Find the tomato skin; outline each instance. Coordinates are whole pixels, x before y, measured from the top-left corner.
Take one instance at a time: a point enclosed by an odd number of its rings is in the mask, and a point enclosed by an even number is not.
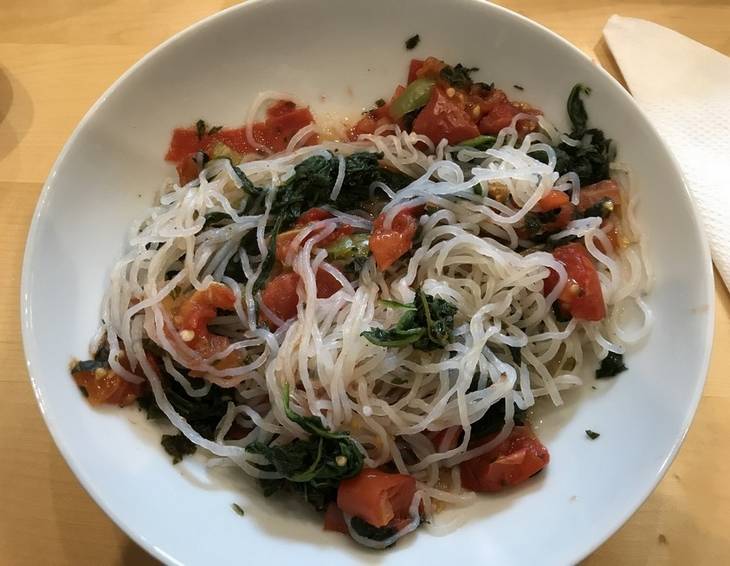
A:
[[[594,184],[583,187],[581,187],[578,208],[582,211],[584,211],[600,201],[604,198],[610,198],[616,206],[621,204],[621,194],[619,185],[614,180],[605,180]]]
[[[566,267],[568,280],[564,289],[558,299],[561,309],[570,314],[574,319],[590,321],[599,321],[606,317],[606,309],[598,274],[591,257],[583,245],[579,243],[572,243],[553,249],[553,256]],[[545,295],[549,294],[558,282],[559,278],[555,271],[551,270],[548,276],[543,282],[543,291]]]
[[[381,214],[376,218],[369,243],[371,252],[375,259],[377,267],[381,271],[388,269],[391,265],[411,249],[413,238],[416,233],[418,225],[417,216],[422,213],[423,207],[402,209],[394,218],[390,230],[384,227],[386,214]]]
[[[480,492],[494,492],[517,485],[527,480],[545,467],[549,462],[549,454],[546,448],[532,433],[528,426],[515,426],[506,440],[489,452],[460,464],[461,478],[463,487],[470,490]],[[487,438],[484,442],[490,441],[493,436]]]
[[[173,320],[179,331],[190,331],[194,332],[194,338],[187,342],[188,346],[205,358],[209,357],[226,349],[231,341],[226,337],[213,334],[208,330],[208,325],[217,314],[217,309],[230,310],[235,309],[235,295],[229,287],[223,284],[215,282],[202,291],[195,291],[187,297],[180,300],[174,313]]]
[[[472,120],[471,116],[444,92],[439,86],[433,89],[430,100],[420,112],[413,123],[413,131],[428,137],[436,144],[442,139],[446,139],[451,144],[455,144],[461,141],[473,138],[479,135],[479,130]]]
[[[482,114],[485,115],[492,111],[496,106],[509,102],[505,92],[499,89],[493,88],[480,98],[479,102],[479,106]]]
[[[296,108],[296,104],[292,101],[283,99],[275,101],[272,105],[267,108],[266,113],[267,118],[271,118],[281,116],[293,112]]]
[[[349,534],[348,528],[341,510],[337,506],[333,501],[327,507],[324,518],[324,530],[329,531],[336,531],[345,534]]]
[[[446,67],[446,62],[431,56],[421,62],[421,64],[415,72],[415,78],[425,78],[438,79],[442,70]],[[410,72],[409,77],[410,79]]]
[[[319,269],[315,275],[315,279],[317,287],[317,298],[329,298],[342,288],[342,286],[338,280],[329,272],[323,269]]]
[[[357,517],[376,527],[384,527],[394,520],[403,519],[409,516],[409,511],[416,489],[416,480],[410,475],[387,473],[377,469],[363,469],[357,476],[342,481],[338,489],[337,500],[337,507],[345,514]]]
[[[551,221],[543,223],[543,230],[548,233],[558,231],[564,229],[573,218],[574,220],[576,207],[571,203],[569,198],[566,193],[556,190],[552,190],[540,200],[535,207],[536,212],[545,212],[552,211],[559,209],[557,214]]]

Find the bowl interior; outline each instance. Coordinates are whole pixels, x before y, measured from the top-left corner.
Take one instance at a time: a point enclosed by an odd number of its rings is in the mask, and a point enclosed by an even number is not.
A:
[[[664,473],[689,425],[704,382],[711,339],[712,283],[706,246],[677,167],[641,113],[620,86],[575,49],[546,30],[503,9],[475,0],[371,0],[367,2],[330,2],[326,0],[256,0],[223,12],[189,29],[153,52],[115,84],[84,119],[55,164],[37,209],[26,252],[22,294],[24,337],[30,371],[43,414],[62,452],[86,488],[121,527],[160,559],[189,564],[271,560],[285,562],[295,555],[300,563],[419,560],[447,560],[456,554],[501,563],[574,563],[607,538],[639,505]],[[422,531],[383,554],[361,550],[342,536],[322,531],[319,517],[289,500],[264,500],[253,483],[234,473],[206,473],[200,459],[173,467],[159,447],[158,438],[138,411],[92,410],[73,385],[66,370],[71,356],[84,357],[99,317],[99,307],[109,270],[121,253],[131,221],[143,214],[172,168],[162,161],[172,128],[203,118],[212,124],[243,125],[249,104],[260,90],[289,91],[323,118],[355,116],[406,78],[408,59],[430,55],[480,68],[478,78],[502,87],[513,97],[536,104],[559,126],[567,128],[564,103],[571,86],[580,81],[594,90],[586,105],[594,124],[618,141],[619,157],[632,171],[633,189],[640,194],[639,216],[656,279],[648,301],[655,315],[654,331],[643,346],[627,358],[630,370],[614,380],[567,395],[565,407],[541,413],[540,434],[552,452],[549,470],[522,490],[481,498],[476,505],[444,516],[464,524],[445,543]],[[422,40],[414,51],[405,51],[404,40],[417,32]],[[583,431],[589,428],[601,433],[600,439],[590,442]],[[247,510],[243,519],[230,509],[235,501]]]

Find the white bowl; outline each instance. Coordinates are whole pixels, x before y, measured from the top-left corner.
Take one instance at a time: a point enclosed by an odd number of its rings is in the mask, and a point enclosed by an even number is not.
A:
[[[30,374],[46,423],[73,471],[101,507],[136,541],[164,562],[191,564],[361,562],[422,563],[555,564],[574,563],[596,548],[632,514],[659,481],[681,444],[701,394],[710,352],[713,315],[713,287],[707,246],[675,161],[629,95],[607,74],[576,49],[547,30],[504,9],[475,0],[370,0],[366,2],[315,0],[255,0],[220,13],[184,31],[147,55],[108,90],[81,122],[55,163],[39,201],[28,240],[22,282],[23,333]],[[551,452],[551,464],[543,477],[525,488],[479,499],[479,503],[456,514],[465,524],[445,539],[420,532],[381,554],[361,549],[342,535],[322,532],[321,519],[293,502],[263,500],[254,484],[240,477],[208,477],[196,460],[173,467],[138,411],[95,410],[86,403],[67,374],[71,356],[84,356],[98,321],[100,303],[109,270],[121,252],[130,223],[150,205],[164,178],[174,173],[162,160],[172,128],[204,117],[210,124],[243,124],[248,106],[260,90],[290,91],[322,115],[355,115],[405,79],[409,58],[429,55],[480,67],[479,77],[539,106],[565,129],[565,96],[577,81],[594,88],[587,104],[592,121],[618,142],[620,159],[630,166],[641,200],[639,216],[655,272],[655,284],[649,300],[657,320],[648,341],[627,359],[631,370],[606,383],[568,395],[566,407],[545,414],[539,433]],[[422,43],[413,51],[404,50],[404,40],[418,32]],[[247,509],[243,519],[231,510],[232,501]],[[602,435],[595,441],[588,440],[583,430],[591,428]]]

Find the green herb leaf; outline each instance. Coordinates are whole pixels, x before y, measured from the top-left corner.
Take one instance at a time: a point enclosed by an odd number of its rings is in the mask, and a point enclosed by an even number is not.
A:
[[[589,439],[593,440],[597,439],[600,435],[600,433],[595,432],[591,430],[585,430],[585,432]]]
[[[386,102],[383,98],[380,98],[375,101],[375,106],[378,108],[385,106]]]
[[[420,40],[420,36],[417,34],[408,38],[405,43],[405,46],[407,50],[411,50],[413,49],[419,44]]]
[[[392,308],[398,308],[410,310],[418,310],[414,304],[406,304],[391,300],[383,299],[379,299],[380,304]]]
[[[587,113],[582,99],[580,94],[590,95],[592,89],[581,84],[576,84],[571,91],[567,101],[567,110],[572,126],[574,133],[579,134],[586,130],[588,118]]]
[[[329,502],[335,500],[340,480],[356,476],[361,471],[363,464],[363,455],[348,434],[329,431],[316,416],[300,416],[290,408],[289,387],[287,383],[284,388],[284,407],[286,416],[311,436],[305,440],[297,439],[285,445],[264,444],[259,442],[249,445],[247,449],[252,452],[264,456],[269,463],[264,469],[275,470],[285,477],[280,480],[261,480],[265,495],[270,495],[282,489],[287,489],[301,494],[303,498],[319,510],[323,510]]]
[[[239,516],[244,516],[245,512],[243,508],[236,503],[231,503],[231,507],[235,513],[236,512]]]
[[[205,135],[207,128],[206,122],[204,120],[200,119],[196,122],[195,126],[196,128],[196,132],[198,140],[202,139]]]
[[[624,355],[612,352],[608,352],[607,356],[601,361],[600,366],[596,371],[596,378],[608,378],[613,377],[622,372],[628,369],[625,365],[623,356]]]
[[[161,443],[166,452],[173,458],[173,465],[178,463],[187,455],[195,453],[197,446],[181,433],[174,435],[162,435]]]
[[[443,299],[427,295],[420,289],[417,289],[415,302],[411,305],[405,305],[408,309],[395,326],[388,330],[375,328],[362,332],[362,336],[375,345],[386,347],[400,347],[411,344],[417,349],[427,351],[446,347],[451,342],[454,323],[454,317],[458,308]]]
[[[496,137],[492,136],[485,135],[481,135],[474,138],[469,139],[461,142],[457,145],[463,146],[472,147],[481,151],[492,148],[496,141]]]
[[[454,66],[446,65],[441,71],[440,76],[443,79],[455,88],[467,90],[474,84],[470,74],[479,70],[479,67],[466,67],[459,63]]]
[[[376,527],[356,516],[353,516],[350,523],[352,529],[361,536],[370,540],[377,541],[387,540],[396,534],[396,529],[390,526]]]

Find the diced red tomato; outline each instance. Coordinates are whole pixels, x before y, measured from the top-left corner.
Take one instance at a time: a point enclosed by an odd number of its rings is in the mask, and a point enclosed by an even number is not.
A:
[[[551,190],[548,194],[543,197],[537,204],[535,208],[536,212],[546,212],[560,210],[550,221],[543,224],[543,230],[548,233],[558,231],[564,229],[573,218],[574,220],[576,207],[571,203],[567,194],[561,191]]]
[[[212,134],[199,137],[196,128],[176,128],[173,132],[168,152],[165,156],[165,160],[177,163],[179,173],[185,159],[190,157],[199,151],[208,151],[218,143],[222,143],[238,153],[244,154],[254,152],[255,148],[249,143],[245,126],[240,128],[226,128]],[[284,150],[293,135],[305,126],[313,122],[313,116],[308,108],[299,108],[290,101],[276,101],[267,111],[267,120],[253,124],[252,129],[253,138],[258,143],[263,145],[276,152]],[[314,135],[308,138],[304,143],[316,143],[319,139]],[[191,169],[185,164],[186,177],[189,177]]]
[[[498,134],[500,130],[510,125],[511,121],[519,112],[511,103],[503,103],[497,105],[485,116],[479,121],[479,130],[481,134],[494,135]]]
[[[479,130],[472,120],[471,116],[453,100],[439,87],[435,87],[428,103],[420,112],[413,123],[413,131],[428,137],[436,144],[442,139],[447,139],[450,144],[455,144],[461,141],[473,138],[479,135]]]
[[[296,228],[282,233],[277,236],[276,245],[276,257],[279,262],[286,264],[286,258],[292,247],[294,240],[300,232],[302,228],[314,222],[333,218],[332,214],[325,210],[320,208],[313,208],[308,210],[299,217],[295,223]],[[324,248],[341,237],[353,233],[353,228],[349,225],[344,224],[336,227],[332,233],[325,237],[317,243],[317,247]],[[313,235],[317,233],[316,229],[301,242],[302,244]]]
[[[482,115],[485,115],[492,111],[495,107],[509,102],[505,92],[499,89],[493,88],[481,97],[479,104]]]
[[[200,167],[193,158],[193,154],[184,158],[177,164],[176,168],[181,186],[197,178],[200,173],[201,169]]]
[[[437,451],[444,452],[455,448],[459,442],[462,430],[463,430],[461,426],[453,426],[434,433],[429,434],[430,439]]]
[[[398,85],[389,101],[382,106],[373,109],[364,114],[362,118],[350,129],[349,136],[351,140],[355,140],[359,135],[366,134],[373,134],[376,129],[384,125],[392,124],[393,120],[389,114],[390,107],[394,100],[399,97],[405,89],[403,85]]]
[[[278,100],[271,105],[267,108],[266,113],[267,118],[270,118],[284,115],[294,111],[296,109],[296,105],[293,101],[287,100]]]
[[[551,190],[539,200],[535,208],[540,212],[544,212],[558,208],[570,202],[568,195],[564,192],[556,190]]]
[[[208,324],[216,317],[218,309],[227,310],[233,310],[235,303],[235,295],[229,286],[219,283],[211,283],[205,290],[195,291],[187,297],[179,299],[173,317],[176,328],[181,332],[192,332],[192,338],[187,341],[188,346],[205,358],[209,357],[226,349],[231,341],[226,337],[213,334],[208,330]]]
[[[417,217],[423,212],[423,207],[402,209],[394,218],[390,230],[384,227],[386,214],[381,214],[376,218],[371,236],[369,241],[370,249],[375,259],[378,269],[382,271],[386,270],[396,261],[410,250],[418,226]]]
[[[616,206],[621,204],[621,195],[620,188],[616,182],[612,180],[605,180],[594,184],[586,186],[581,188],[580,193],[579,209],[583,211],[596,204],[604,198],[610,198]]]
[[[289,272],[280,274],[272,278],[265,286],[262,292],[261,298],[263,303],[276,315],[283,320],[287,320],[297,315],[297,307],[299,300],[297,292],[297,288],[300,278],[298,274],[294,272]]]
[[[140,396],[145,383],[132,383],[119,376],[110,369],[101,368],[95,371],[74,372],[73,378],[77,385],[86,391],[88,400],[92,405],[111,404],[109,405],[127,406],[136,400]]]
[[[583,245],[579,243],[571,243],[554,249],[553,256],[566,267],[568,278],[567,284],[558,299],[561,309],[578,320],[599,321],[605,317],[606,311],[598,274],[591,257]],[[548,276],[543,282],[544,295],[550,294],[560,279],[555,271],[551,270]]]
[[[333,501],[328,506],[325,513],[324,522],[324,530],[339,532],[345,534],[349,534],[348,528],[341,510],[337,506]]]
[[[549,454],[546,448],[532,433],[528,426],[515,426],[507,439],[490,452],[478,457],[460,464],[461,480],[464,487],[473,491],[486,492],[493,492],[522,483],[543,469],[549,462]],[[494,437],[489,437],[484,442],[490,440]]]
[[[337,507],[345,514],[357,517],[376,527],[383,527],[395,520],[407,518],[409,514],[409,509],[416,491],[416,480],[410,475],[387,473],[377,469],[363,469],[357,476],[342,481],[338,489],[337,500]]]
[[[418,78],[418,73],[425,61],[417,59],[412,59],[409,66],[408,81],[406,82],[410,83]]]
[[[266,285],[262,292],[261,299],[268,308],[282,320],[287,320],[296,316],[299,299],[297,292],[300,276],[295,272],[286,272],[273,277]],[[342,287],[338,280],[326,270],[320,268],[315,275],[318,298],[329,298]],[[262,320],[268,322],[271,326],[276,327],[275,323],[267,319],[262,312]]]
[[[434,57],[429,57],[423,61],[415,73],[416,78],[425,78],[438,79],[442,70],[443,70],[446,65],[443,61]]]

